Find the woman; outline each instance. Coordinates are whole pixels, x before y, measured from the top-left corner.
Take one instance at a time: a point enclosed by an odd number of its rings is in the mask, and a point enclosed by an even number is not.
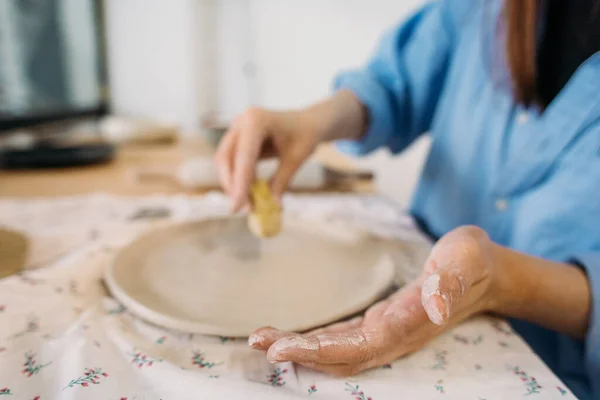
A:
[[[292,361],[330,374],[349,375],[383,364],[416,350],[442,331],[475,314],[489,311],[510,318],[517,329],[579,398],[600,398],[600,55],[600,6],[593,1],[535,0],[446,0],[429,4],[385,38],[375,56],[364,69],[339,75],[332,98],[305,109],[281,113],[253,108],[238,118],[219,147],[217,161],[223,186],[232,199],[235,211],[244,206],[258,157],[277,155],[282,163],[272,182],[272,190],[280,195],[298,168],[321,141],[340,140],[339,148],[353,154],[364,154],[383,146],[399,153],[424,132],[430,132],[434,142],[410,211],[433,237],[440,238],[432,251],[421,277],[389,298],[371,307],[364,316],[305,335],[263,328],[250,337],[251,347],[266,351],[269,361]]]

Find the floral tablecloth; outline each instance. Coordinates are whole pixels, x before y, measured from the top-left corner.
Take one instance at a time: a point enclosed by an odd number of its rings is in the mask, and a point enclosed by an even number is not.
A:
[[[0,224],[27,232],[35,242],[60,243],[61,254],[50,252],[55,257],[44,266],[0,281],[0,398],[31,400],[64,399],[108,400],[243,399],[461,399],[481,400],[526,398],[565,399],[574,397],[504,321],[488,317],[472,319],[432,342],[420,352],[352,378],[335,378],[287,363],[278,365],[269,364],[262,353],[249,349],[244,339],[195,335],[166,330],[139,320],[109,296],[103,284],[102,273],[120,247],[142,232],[158,225],[205,218],[227,213],[227,200],[218,193],[200,197],[170,197],[126,198],[97,195],[49,200],[0,200]],[[403,240],[407,244],[403,250],[401,264],[412,267],[402,272],[403,277],[417,272],[427,252],[428,243],[416,230],[411,219],[391,204],[375,196],[298,196],[286,198],[286,211],[306,217],[351,223],[385,237]]]

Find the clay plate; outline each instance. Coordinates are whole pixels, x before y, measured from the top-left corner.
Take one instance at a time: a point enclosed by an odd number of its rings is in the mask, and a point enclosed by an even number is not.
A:
[[[245,218],[231,217],[176,225],[154,231],[139,238],[120,252],[115,261],[105,272],[105,280],[112,294],[133,313],[150,322],[167,328],[196,333],[238,337],[247,336],[259,327],[270,326],[293,331],[303,331],[335,321],[364,309],[380,297],[393,284],[395,269],[385,250],[385,246],[369,236],[346,230],[341,231],[326,225],[321,226],[285,219],[282,233],[275,238],[259,239],[249,233]]]

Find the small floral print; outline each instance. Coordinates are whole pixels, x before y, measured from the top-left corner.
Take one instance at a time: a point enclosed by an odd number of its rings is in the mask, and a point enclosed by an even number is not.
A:
[[[90,241],[94,241],[98,239],[100,236],[100,234],[98,230],[96,229],[92,229],[89,233],[89,239]]]
[[[164,341],[168,338],[165,336],[161,336],[163,337],[158,338],[155,343],[158,344],[164,344]]]
[[[481,335],[476,336],[478,337],[472,338],[456,334],[453,336],[455,341],[459,342],[466,345],[478,345],[482,343],[483,341],[483,336]]]
[[[205,354],[198,351],[194,351],[192,357],[192,364],[198,367],[199,368],[205,368],[210,369],[218,365],[217,363],[211,362],[207,362],[205,359]]]
[[[343,390],[350,392],[354,397],[355,395],[355,400],[372,400],[372,398],[370,397],[365,397],[364,391],[360,390],[359,385],[353,386],[346,382],[345,384],[346,388]]]
[[[318,391],[316,385],[314,385],[314,384],[310,386],[308,390],[308,394],[311,395],[317,392]]]
[[[503,348],[507,348],[509,347],[508,343],[507,343],[503,341],[498,341],[498,345]]]
[[[278,386],[280,387],[285,385],[286,383],[283,376],[289,371],[286,369],[282,369],[278,366],[273,372],[272,374],[267,376],[268,380],[269,381],[267,382],[273,386]]]
[[[26,367],[21,372],[28,377],[38,374],[44,367],[48,366],[51,362],[44,364],[40,364],[36,365],[37,361],[35,359],[35,353],[29,352],[25,354],[26,361],[23,366]]]
[[[227,342],[232,342],[236,340],[234,337],[228,337],[220,336],[219,338],[222,344],[229,343]]]
[[[13,395],[12,391],[8,388],[0,388],[0,396],[3,395]]]
[[[113,315],[120,314],[126,311],[126,307],[124,305],[120,304],[115,308],[108,311],[109,316],[110,315]]]
[[[40,400],[41,397],[40,396],[36,396],[32,399],[35,400]]]
[[[55,292],[59,294],[63,293],[63,289],[60,287],[56,287],[55,290]]]
[[[497,332],[502,334],[506,336],[511,336],[514,334],[508,323],[504,321],[495,319],[491,321],[491,325],[493,329]]]
[[[0,353],[7,350],[7,348],[5,347],[0,346]]]
[[[4,312],[6,308],[6,306],[4,305],[0,305],[0,312]]]
[[[98,340],[94,340],[94,344],[98,349],[99,347],[100,349],[101,345]]]
[[[482,370],[482,366],[479,364],[475,364],[474,366],[475,370],[478,370],[476,371]]]
[[[17,333],[12,336],[12,339],[18,338],[27,334],[37,332],[39,329],[39,325],[38,318],[36,317],[30,317],[27,322],[25,328],[21,331]]]
[[[556,387],[559,392],[562,396],[565,396],[568,392],[563,388],[558,386]]]
[[[436,384],[434,386],[435,390],[440,393],[443,394],[445,393],[444,389],[443,382],[442,380],[438,380]]]
[[[221,375],[209,375],[209,378],[218,379],[220,376]]]
[[[392,364],[388,363],[385,364],[380,367],[383,369],[392,369]]]
[[[145,354],[141,352],[137,352],[135,353],[128,353],[132,358],[131,363],[134,364],[139,368],[141,368],[145,366],[150,367],[152,367],[155,362],[162,362],[162,359],[158,359],[152,358]]]
[[[78,289],[78,285],[76,281],[74,280],[70,280],[69,283],[69,290],[70,294],[74,295],[78,295],[79,293]]]
[[[22,273],[17,274],[17,275],[22,282],[30,285],[33,286],[38,285],[36,284],[41,283],[46,282],[42,279],[39,279],[33,278]]]
[[[534,377],[530,376],[524,371],[523,371],[517,366],[511,368],[512,372],[519,377],[524,384],[527,391],[524,395],[539,394],[542,388]]]
[[[441,350],[435,350],[435,363],[431,368],[431,369],[436,370],[445,370],[445,368],[447,364],[447,351]]]
[[[73,380],[66,386],[63,389],[71,388],[75,386],[88,387],[91,385],[95,385],[100,384],[100,380],[106,378],[110,375],[104,371],[103,373],[101,368],[94,368],[92,369],[86,368],[83,375]]]

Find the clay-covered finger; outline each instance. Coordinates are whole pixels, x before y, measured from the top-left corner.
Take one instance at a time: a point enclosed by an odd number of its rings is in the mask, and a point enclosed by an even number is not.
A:
[[[306,334],[313,336],[325,333],[336,333],[348,331],[357,328],[361,326],[363,319],[362,315],[348,320],[337,323],[332,324],[318,329],[312,330]]]
[[[391,303],[391,302],[390,298],[380,301],[369,308],[365,313],[364,318],[368,320],[373,319],[371,318],[376,318],[384,313],[387,309]]]
[[[282,338],[273,344],[267,352],[267,358],[273,362],[290,361],[300,363],[333,364],[360,364],[373,358],[381,352],[382,348],[388,340],[388,333],[383,325],[367,332],[360,328],[341,333],[325,333],[318,335],[302,335]]]
[[[248,342],[249,346],[255,349],[260,350],[267,351],[271,345],[280,339],[285,337],[298,336],[298,334],[293,332],[285,331],[278,330],[272,327],[265,327],[257,330],[249,337]]]

